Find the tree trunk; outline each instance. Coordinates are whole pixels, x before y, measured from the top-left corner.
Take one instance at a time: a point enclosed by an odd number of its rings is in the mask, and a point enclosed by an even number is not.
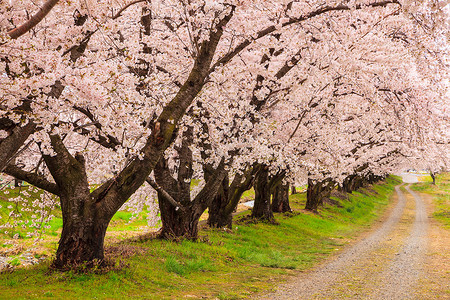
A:
[[[222,228],[226,227],[231,229],[232,225],[233,217],[233,211],[229,212],[226,208],[229,203],[229,199],[227,190],[224,191],[224,187],[223,184],[221,190],[217,194],[213,201],[209,207],[208,216],[208,226],[216,228]],[[228,190],[228,185],[227,188]]]
[[[291,191],[292,196],[293,195],[298,193],[295,186],[293,185],[292,184]]]
[[[353,181],[353,186],[352,191],[356,191],[360,188],[364,186],[366,182],[365,181],[364,177],[358,175],[358,176],[355,177]]]
[[[77,212],[73,211],[67,212],[63,214],[63,228],[56,256],[53,265],[55,268],[62,269],[68,266],[75,267],[84,264],[89,267],[96,263],[102,264],[104,257],[104,241],[105,235],[110,219],[96,218],[97,212],[95,208],[78,210]]]
[[[307,196],[307,200],[305,208],[307,210],[313,211],[317,211],[319,206],[323,205],[324,198],[329,197],[331,193],[332,188],[332,184],[330,180],[326,180],[321,182],[316,182],[310,178],[308,179]]]
[[[351,193],[354,191],[355,191],[364,185],[364,179],[360,176],[356,174],[353,174],[344,179],[344,180],[340,189],[342,192]]]
[[[274,189],[272,200],[272,211],[275,212],[282,213],[287,212],[291,212],[291,209],[289,203],[289,185],[287,184],[283,184],[279,183]]]
[[[209,207],[208,215],[209,214],[207,223],[210,227],[219,228],[227,227],[228,228],[232,228],[232,211],[226,210],[230,200],[229,193],[229,180],[227,175],[223,181],[220,189]]]
[[[218,198],[226,195],[227,198],[216,199],[213,201],[223,201],[221,205],[218,210],[214,208],[212,209],[210,208],[209,214],[208,225],[211,227],[221,228],[225,227],[232,228],[232,221],[233,213],[236,209],[241,198],[243,193],[251,188],[255,179],[255,175],[258,171],[260,167],[259,165],[254,165],[242,173],[236,173],[230,185],[228,186],[229,179],[227,178],[226,186],[223,186],[226,192],[222,195],[218,194]],[[216,208],[218,207],[216,203],[215,205]],[[225,181],[222,183],[225,184]]]
[[[339,187],[339,190],[342,192],[347,193],[351,193],[351,181],[354,175],[350,175],[345,178],[342,183]]]
[[[193,128],[189,127],[183,134],[181,147],[177,148],[178,156],[178,177],[173,177],[169,168],[167,159],[162,157],[156,166],[154,172],[156,181],[179,205],[175,206],[158,190],[158,201],[161,215],[162,227],[160,237],[165,239],[174,240],[181,238],[192,239],[196,239],[198,232],[197,226],[199,217],[195,216],[193,208],[194,203],[191,203],[190,187],[193,173],[192,164],[192,150],[188,147],[192,144],[193,136]]]
[[[430,175],[432,179],[432,184],[435,185],[436,184],[435,175],[434,173],[430,171]]]
[[[62,269],[69,267],[74,267],[82,265],[91,266],[97,262],[101,264],[104,258],[104,251],[103,247],[105,234],[108,224],[116,210],[110,210],[108,206],[102,204],[102,198],[94,198],[90,192],[86,171],[84,158],[79,152],[73,157],[63,145],[62,140],[59,136],[50,136],[53,148],[58,155],[53,156],[43,155],[44,159],[58,187],[63,220],[63,228],[56,255],[53,265],[55,268]]]
[[[161,214],[162,226],[160,237],[164,239],[174,240],[185,239],[195,240],[198,236],[198,225],[200,217],[210,204],[214,195],[216,195],[225,174],[223,161],[219,166],[215,176],[207,182],[202,190],[193,200],[188,202],[184,201],[176,201],[175,195],[186,196],[186,191],[179,193],[168,190],[168,192],[174,199],[171,204],[163,194],[158,191],[158,200]],[[180,206],[174,206],[173,202],[178,202]]]
[[[233,213],[227,213],[226,210],[221,210],[216,213],[212,215],[209,215],[208,220],[208,226],[212,227],[213,228],[227,228],[232,229]]]
[[[169,240],[173,240],[186,239],[193,240],[197,239],[198,235],[198,224],[201,214],[196,214],[197,210],[189,207],[183,208],[176,208],[162,197],[158,195],[159,206],[161,212],[162,228],[160,232],[160,238]]]
[[[259,171],[256,176],[254,186],[255,193],[255,197],[254,206],[252,210],[251,218],[257,219],[265,221],[274,222],[274,217],[273,215],[270,201],[271,193],[269,182],[269,169],[267,166],[263,166]]]
[[[226,174],[225,167],[225,159],[221,161],[216,169],[211,169],[205,185],[195,198],[191,199],[190,187],[193,173],[192,165],[193,164],[191,147],[193,139],[193,128],[189,127],[183,134],[183,138],[181,146],[176,148],[178,155],[178,174],[177,179],[173,177],[169,169],[167,160],[162,156],[154,170],[155,178],[158,185],[157,190],[162,223],[162,227],[160,237],[165,239],[176,240],[182,238],[194,240],[198,237],[198,225],[199,219],[206,208],[211,206],[211,203],[216,196],[221,186],[228,186],[228,182],[224,179]]]

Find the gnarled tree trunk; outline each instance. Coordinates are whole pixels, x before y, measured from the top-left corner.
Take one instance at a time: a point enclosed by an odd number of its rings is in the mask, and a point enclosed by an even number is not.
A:
[[[160,237],[165,239],[176,240],[182,238],[194,240],[198,237],[198,223],[202,214],[211,203],[224,180],[226,173],[224,169],[224,160],[222,160],[217,169],[211,171],[202,190],[195,198],[191,200],[190,188],[193,172],[192,166],[193,160],[190,146],[193,140],[193,128],[189,127],[183,134],[183,139],[181,147],[177,148],[179,164],[177,179],[173,177],[169,169],[167,160],[162,156],[154,170],[157,191],[162,223],[162,228],[160,233]]]
[[[154,171],[156,183],[169,194],[178,205],[174,206],[172,202],[160,191],[158,191],[158,201],[160,209],[162,223],[162,227],[160,237],[167,239],[176,239],[181,238],[196,239],[198,231],[197,227],[198,223],[194,213],[195,207],[194,203],[191,203],[190,186],[193,172],[192,165],[192,150],[188,147],[192,144],[193,136],[193,128],[189,127],[183,134],[183,139],[181,147],[176,148],[179,160],[178,177],[174,179],[168,166],[168,162],[166,158],[162,157],[156,166]]]
[[[298,193],[295,186],[293,185],[292,184],[291,191],[292,196],[293,195]]]
[[[56,155],[52,156],[46,155],[42,155],[55,181],[55,188],[48,184],[51,190],[60,197],[60,201],[63,220],[63,228],[56,255],[53,265],[56,268],[62,269],[68,266],[76,266],[84,263],[91,264],[95,262],[102,263],[104,257],[103,246],[106,229],[115,211],[108,210],[108,207],[101,205],[101,199],[93,197],[90,192],[85,165],[84,157],[78,153],[74,156],[71,155],[64,145],[61,138],[57,135],[50,136],[51,143]]]
[[[195,240],[198,236],[198,224],[201,216],[211,202],[219,187],[225,173],[223,169],[224,165],[222,162],[218,168],[217,173],[205,186],[202,190],[193,200],[188,202],[184,201],[178,201],[176,197],[187,193],[185,192],[180,193],[169,190],[162,192],[158,191],[158,198],[161,215],[162,225],[160,234],[160,238],[171,240],[186,239]],[[172,199],[171,201],[167,200],[169,195]]]
[[[158,196],[159,205],[161,213],[162,227],[160,233],[160,238],[171,240],[186,239],[195,240],[198,236],[198,225],[199,219],[202,213],[199,205],[186,206],[178,209],[168,202],[164,197]]]
[[[256,176],[254,186],[255,193],[254,208],[253,206],[251,217],[256,219],[269,221],[273,221],[274,217],[272,212],[270,200],[271,193],[269,183],[269,171],[267,166],[263,166]]]
[[[219,190],[208,209],[208,220],[207,222],[210,227],[214,227],[219,228],[226,227],[231,228],[232,218],[232,212],[228,214],[227,206],[229,203],[229,193],[230,191],[228,174],[222,182],[221,186]]]
[[[291,209],[289,203],[289,185],[287,184],[283,184],[279,183],[281,184],[277,184],[274,188],[272,199],[272,211],[282,213],[287,212],[291,212]]]
[[[315,181],[309,178],[308,180],[307,195],[307,200],[305,208],[307,210],[313,211],[317,211],[319,206],[323,205],[324,198],[329,197],[334,186],[332,181],[330,180],[319,181]]]
[[[236,174],[232,182],[228,187],[228,180],[223,182],[226,186],[224,186],[222,191],[226,193],[218,193],[210,207],[209,213],[208,224],[210,227],[221,228],[225,227],[232,228],[232,216],[241,198],[243,193],[251,188],[255,179],[255,175],[259,169],[259,164],[246,170],[243,174]],[[211,207],[215,207],[212,210]]]
[[[65,196],[61,197],[61,201],[63,213],[63,228],[56,255],[53,266],[59,269],[62,269],[67,266],[76,266],[85,263],[91,265],[95,262],[102,264],[104,257],[104,240],[106,231],[111,217],[102,216],[101,209],[94,204],[88,205],[90,199],[85,195],[76,197],[79,199],[65,199]],[[68,203],[72,203],[69,207]]]

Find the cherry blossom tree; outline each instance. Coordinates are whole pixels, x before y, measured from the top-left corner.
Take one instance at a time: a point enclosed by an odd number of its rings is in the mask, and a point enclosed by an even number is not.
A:
[[[210,203],[222,183],[222,192],[229,187],[235,196],[225,196],[232,206],[254,179],[263,203],[261,211],[270,218],[270,182],[275,183],[309,170],[327,170],[335,178],[340,178],[342,164],[328,164],[330,139],[348,131],[334,130],[328,137],[324,128],[332,128],[334,117],[347,108],[333,103],[338,94],[358,94],[366,106],[374,104],[381,110],[385,99],[379,95],[381,90],[403,91],[405,77],[389,82],[393,69],[382,64],[397,65],[404,73],[413,62],[402,63],[401,53],[395,43],[404,43],[401,33],[393,32],[392,43],[386,43],[390,27],[382,28],[386,19],[393,23],[404,20],[412,4],[403,5],[395,0],[345,3],[315,1],[311,3],[274,1],[135,1],[119,6],[116,1],[49,1],[40,9],[32,2],[0,3],[0,49],[1,149],[6,149],[1,159],[2,172],[26,181],[59,197],[63,216],[63,229],[54,264],[57,268],[102,259],[105,232],[112,217],[133,195],[143,195],[148,181],[157,189],[160,208],[168,214],[170,222],[188,226],[188,237],[195,237],[198,218]],[[205,183],[193,198],[189,191],[195,155],[199,159],[198,170],[204,174]],[[310,121],[325,110],[330,119],[320,117],[328,125],[308,132],[306,113]],[[38,155],[36,159],[20,158],[28,146]],[[199,103],[208,109],[209,116],[194,112]],[[209,138],[210,150],[194,136]],[[26,164],[23,168],[12,162],[16,156]],[[235,185],[226,183],[228,175],[234,176]],[[421,19],[414,18],[425,25],[428,15],[421,15]],[[186,231],[172,231],[166,233],[184,236]],[[176,177],[171,170],[171,163],[178,168]],[[436,36],[441,36],[437,27],[431,31]],[[338,157],[345,161],[345,154],[337,153]],[[201,130],[207,123],[207,133]],[[149,176],[153,171],[155,182]]]

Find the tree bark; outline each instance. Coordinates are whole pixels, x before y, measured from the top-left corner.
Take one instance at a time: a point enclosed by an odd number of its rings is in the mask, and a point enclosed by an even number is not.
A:
[[[222,161],[217,170],[216,175],[207,182],[201,192],[191,201],[181,201],[179,206],[175,207],[162,193],[158,192],[158,200],[161,214],[162,226],[160,234],[160,238],[171,240],[187,239],[194,240],[198,238],[198,223],[201,216],[209,205],[216,194],[225,175],[224,164]],[[167,193],[174,197],[186,198],[186,191],[180,192],[176,189],[174,190],[168,190]],[[155,167],[155,177],[160,177],[159,172]],[[157,180],[162,183],[158,178]]]
[[[201,213],[199,213],[200,207],[196,205],[189,206],[177,209],[165,200],[165,198],[158,195],[158,200],[161,213],[162,226],[159,237],[163,239],[172,240],[186,239],[195,240],[198,236],[198,224]]]
[[[293,195],[298,193],[295,186],[293,185],[292,184],[291,191],[292,196]]]
[[[259,165],[255,165],[245,171],[241,174],[235,174],[232,182],[226,190],[225,188],[227,198],[215,198],[213,203],[216,201],[222,201],[226,202],[226,205],[211,204],[220,209],[214,209],[209,212],[208,224],[210,227],[221,228],[225,227],[232,228],[232,220],[233,212],[235,211],[244,192],[248,190],[252,187],[254,182],[255,176],[259,169]]]
[[[351,193],[359,188],[363,186],[364,181],[363,178],[356,174],[352,174],[354,175],[350,175],[345,178],[340,188],[341,191],[347,193]]]
[[[263,166],[256,175],[254,186],[255,194],[254,206],[252,210],[251,218],[252,218],[264,221],[274,222],[274,217],[272,211],[270,200],[271,196],[271,191],[269,181],[269,169],[267,166]]]
[[[435,185],[436,184],[435,175],[434,173],[430,171],[430,175],[432,179],[432,184]]]
[[[158,190],[158,201],[160,209],[162,224],[162,228],[160,233],[160,237],[166,239],[176,239],[180,238],[195,239],[198,232],[197,228],[198,220],[195,219],[193,211],[195,208],[193,203],[191,203],[190,186],[193,172],[192,167],[192,152],[189,147],[192,143],[193,137],[193,128],[189,127],[183,134],[182,139],[182,143],[180,147],[176,149],[178,153],[178,178],[173,177],[169,169],[167,159],[162,157],[156,166],[154,172],[156,182],[180,205],[175,207],[163,193]]]
[[[71,197],[62,196],[61,201],[63,213],[63,228],[56,255],[56,258],[53,263],[53,267],[60,269],[86,264],[89,267],[96,263],[102,265],[104,258],[104,240],[106,231],[110,220],[112,216],[108,217],[102,216],[99,206],[93,205],[86,205],[90,199],[89,195],[85,193],[83,196]]]
[[[189,127],[183,134],[183,138],[181,147],[177,148],[179,164],[178,177],[174,178],[169,170],[167,161],[163,156],[155,168],[154,172],[156,182],[163,188],[158,190],[158,200],[160,209],[162,224],[162,228],[160,234],[160,238],[172,240],[185,239],[195,240],[198,235],[198,223],[201,216],[208,206],[210,206],[220,187],[223,183],[226,172],[224,169],[224,159],[216,169],[212,169],[201,192],[191,201],[190,187],[193,173],[192,166],[193,161],[192,154],[190,147],[193,140],[193,128]],[[167,198],[172,197],[171,201]],[[177,203],[176,207],[173,203]]]
[[[46,155],[42,155],[55,181],[60,199],[63,221],[63,228],[56,255],[53,265],[55,268],[62,269],[83,264],[92,265],[96,260],[101,264],[104,258],[103,245],[105,233],[110,220],[115,212],[109,211],[91,195],[86,172],[84,157],[78,153],[74,156],[71,155],[64,145],[61,138],[57,135],[50,135],[51,143],[56,155],[52,156]]]
[[[317,182],[309,178],[308,180],[307,195],[307,200],[305,208],[307,210],[313,211],[317,211],[318,207],[322,205],[325,198],[330,196],[333,185],[331,180],[326,180]]]
[[[373,184],[384,179],[384,177],[379,175],[376,175],[371,172],[369,172],[365,177],[364,179],[365,183],[369,184]]]
[[[339,190],[340,191],[344,193],[351,193],[350,186],[350,176],[353,176],[351,175],[349,176],[347,176],[339,186],[338,188]]]
[[[272,199],[272,211],[275,212],[282,213],[286,212],[290,212],[292,211],[289,204],[289,185],[287,184],[283,184],[279,183],[274,189]]]
[[[225,227],[230,228],[232,227],[232,212],[228,214],[227,206],[229,203],[229,193],[230,191],[228,174],[222,182],[221,186],[218,192],[214,198],[208,210],[208,220],[207,222],[210,227],[221,228]]]

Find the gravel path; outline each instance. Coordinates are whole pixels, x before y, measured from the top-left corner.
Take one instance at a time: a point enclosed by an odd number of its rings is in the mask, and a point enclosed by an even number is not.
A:
[[[367,237],[338,256],[332,261],[312,272],[303,273],[293,281],[280,287],[276,292],[262,296],[260,299],[337,299],[341,298],[350,299],[414,299],[411,289],[419,277],[422,260],[426,251],[427,218],[425,206],[421,198],[407,187],[407,191],[413,195],[415,201],[404,195],[400,188],[396,187],[398,202],[385,222],[377,229]]]
[[[389,268],[383,275],[382,288],[379,295],[381,299],[414,299],[414,293],[411,292],[418,281],[422,269],[422,265],[426,251],[428,222],[425,205],[420,196],[409,189],[409,185],[405,188],[415,199],[416,212],[415,219],[412,230],[401,251],[397,254],[395,259],[391,264]]]

